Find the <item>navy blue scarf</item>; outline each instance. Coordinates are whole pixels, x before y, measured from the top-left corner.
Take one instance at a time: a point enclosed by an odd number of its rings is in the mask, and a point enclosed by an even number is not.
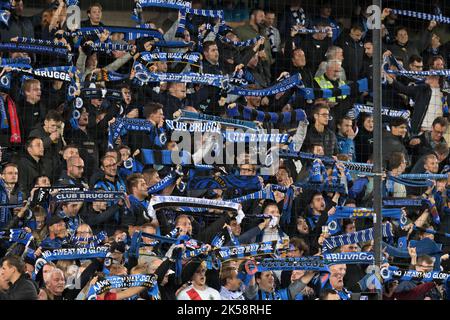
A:
[[[101,43],[93,43],[89,44],[93,51],[98,51],[105,52],[110,54],[114,51],[125,51],[130,52],[134,47],[133,45],[114,43],[103,43],[99,42]]]
[[[182,110],[180,117],[177,118],[176,121],[206,121],[210,122],[213,121],[217,122],[226,127],[230,127],[243,129],[250,130],[257,130],[257,126],[254,122],[242,120],[232,119],[226,119],[221,117],[204,114],[186,111]]]
[[[288,125],[297,123],[300,121],[306,121],[306,115],[303,109],[297,109],[293,111],[289,112],[282,112],[278,113],[258,111],[258,110],[236,105],[230,109],[230,105],[227,109],[227,115],[231,117],[240,117],[245,120],[256,121],[267,123],[267,122],[276,123],[280,123],[284,125]]]
[[[67,48],[59,46],[49,46],[32,44],[28,44],[13,42],[8,43],[0,43],[0,51],[5,52],[23,52],[41,54],[45,54],[53,56],[64,57],[68,59],[68,62],[70,57],[70,53]]]
[[[121,276],[113,276],[107,277],[103,280],[99,280],[92,286],[90,288],[87,294],[87,300],[96,300],[97,296],[106,292],[112,289],[117,289],[139,287],[144,287],[149,288],[149,295],[154,296],[158,294],[157,275],[136,274],[131,275]]]
[[[343,85],[338,88],[331,89],[309,88],[299,88],[299,92],[305,99],[310,100],[314,100],[318,98],[329,98],[343,96],[357,96],[361,93],[370,91],[369,90],[367,77],[363,79],[359,80],[355,83],[352,83],[348,85]]]
[[[160,192],[166,188],[174,184],[177,180],[179,176],[175,171],[172,171],[165,177],[157,183],[154,185],[148,188],[148,194],[156,194]]]
[[[207,177],[199,176],[189,177],[187,188],[190,190],[215,189],[223,189],[234,188],[242,190],[261,190],[261,183],[258,176],[237,176],[232,174],[224,176],[225,175],[211,177]]]
[[[329,272],[329,268],[325,262],[321,257],[317,256],[313,256],[309,257],[284,258],[267,258],[259,261],[255,261],[249,260],[245,265],[246,270],[248,270],[248,273],[252,273],[270,271],[284,271],[303,270],[321,272]]]
[[[302,152],[298,152],[287,150],[279,150],[279,158],[286,158],[297,159],[313,160],[320,159],[324,164],[331,165],[335,165],[337,161],[330,157],[322,156],[314,154]],[[365,173],[371,173],[373,168],[373,164],[364,163],[360,163],[345,161],[339,161],[339,163],[343,164],[345,168],[351,171]]]
[[[72,37],[78,36],[82,36],[97,35],[101,34],[105,30],[109,30],[110,34],[115,33],[120,33],[124,34],[124,40],[127,41],[138,40],[136,39],[147,37],[152,37],[158,39],[163,40],[163,35],[158,30],[152,29],[134,28],[130,27],[108,26],[101,26],[97,27],[90,27],[80,28],[79,30],[72,32],[68,32],[67,34]]]
[[[47,262],[58,260],[86,260],[96,258],[105,258],[109,251],[109,247],[101,246],[102,247],[80,248],[71,248],[59,249],[47,250],[42,253],[42,258]],[[37,274],[43,265],[36,263],[35,270],[35,274]]]
[[[324,253],[335,248],[345,245],[357,243],[361,242],[365,242],[373,240],[373,228],[363,230],[359,231],[331,237],[324,240],[323,245],[322,252]],[[382,224],[382,233],[383,237],[393,238],[393,232],[390,224]]]
[[[181,10],[186,8],[190,8],[192,4],[188,1],[176,0],[139,0],[135,2],[135,6],[134,6],[131,18],[137,22],[142,23],[142,9],[150,7],[159,7],[175,9]]]
[[[301,74],[296,74],[289,77],[271,87],[262,89],[256,89],[234,88],[229,90],[229,94],[233,94],[243,96],[254,96],[261,97],[275,95],[279,93],[284,92],[294,87],[302,84],[301,78]]]
[[[170,53],[162,52],[141,52],[140,56],[138,61],[147,67],[149,66],[145,63],[152,63],[160,61],[165,62],[169,62],[185,63],[193,65],[199,66],[202,58],[200,53],[194,52],[183,53],[181,52],[168,52]]]
[[[247,257],[253,257],[261,255],[278,254],[278,241],[269,241],[267,242],[255,243],[251,244],[236,246],[226,247],[222,247],[214,250],[214,254],[216,258],[222,261],[233,259],[241,259]]]
[[[30,44],[34,44],[46,46],[53,46],[57,47],[66,48],[66,44],[62,42],[56,42],[49,40],[38,39],[22,37],[18,37],[16,42],[21,43]]]
[[[450,276],[450,274],[445,273],[436,271],[430,272],[421,272],[414,270],[402,270],[395,266],[390,266],[381,270],[381,275],[384,281],[390,281],[396,279],[400,281],[405,281],[418,280],[422,282],[441,281],[445,282]]]
[[[411,114],[410,111],[406,110],[396,110],[383,107],[382,110],[382,115],[387,117],[396,118],[400,117],[405,119],[409,119]],[[349,111],[350,115],[355,119],[359,118],[360,113],[364,113],[373,114],[373,106],[358,104],[354,104],[353,109]]]
[[[113,146],[115,141],[121,136],[126,135],[130,131],[141,131],[156,135],[157,136],[150,136],[152,142],[158,146],[162,146],[166,143],[167,139],[163,128],[157,128],[149,121],[143,119],[121,118],[117,118],[115,122],[110,126],[108,133],[108,145],[111,149]]]
[[[58,202],[85,202],[108,201],[114,201],[122,199],[127,195],[123,192],[115,191],[59,191],[53,198]]]
[[[177,152],[179,151],[162,150],[140,149],[144,160],[144,165],[173,165],[176,163],[182,165],[189,165],[193,163],[191,157],[189,153],[185,151]],[[179,162],[177,158],[174,157],[179,157]]]
[[[122,94],[120,90],[106,89],[87,88],[83,88],[82,90],[81,88],[81,97],[85,99],[104,99],[122,101],[123,99]],[[82,105],[81,106],[77,108],[81,108]]]
[[[406,10],[392,9],[392,13],[396,15],[400,15],[425,20],[431,21],[433,20],[440,23],[446,24],[450,24],[450,18],[441,15],[437,15],[419,12],[412,11],[410,10]]]

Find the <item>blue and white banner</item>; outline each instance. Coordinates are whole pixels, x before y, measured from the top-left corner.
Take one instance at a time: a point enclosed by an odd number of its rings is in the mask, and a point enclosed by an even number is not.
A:
[[[183,53],[181,52],[142,52],[140,56],[144,60],[150,62],[162,61],[165,62],[181,62],[193,64],[197,64],[201,61],[202,57],[200,53],[194,52]]]
[[[384,116],[396,118],[396,117],[400,117],[405,119],[409,119],[411,114],[409,110],[397,110],[384,107],[382,109],[382,115]],[[360,113],[364,113],[373,114],[373,106],[367,105],[358,104],[354,104],[353,109],[349,111],[349,115],[353,118],[356,119],[359,117]]]
[[[216,116],[182,110],[180,116],[173,120],[180,121],[200,121],[217,122],[226,127],[231,127],[250,130],[257,130],[257,126],[255,122],[235,119],[224,118]]]
[[[446,17],[441,15],[437,15],[419,12],[417,12],[409,10],[391,9],[391,11],[393,14],[411,17],[419,19],[432,21],[433,20],[439,23],[448,24],[450,24],[450,17]]]
[[[301,74],[295,74],[284,80],[272,86],[267,88],[254,90],[255,89],[233,88],[228,93],[243,96],[255,96],[259,97],[275,95],[279,93],[284,92],[298,85],[302,85]]]
[[[93,202],[114,201],[126,198],[126,195],[124,192],[108,191],[59,191],[53,198],[58,202]]]
[[[215,256],[220,260],[239,259],[247,257],[253,257],[261,255],[267,255],[271,254],[274,255],[278,253],[278,241],[266,241],[268,242],[254,243],[245,245],[226,247],[222,247],[215,250],[214,251]]]

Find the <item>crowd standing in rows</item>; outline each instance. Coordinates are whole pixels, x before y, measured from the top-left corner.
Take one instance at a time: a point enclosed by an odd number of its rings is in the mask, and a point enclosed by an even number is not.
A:
[[[319,16],[304,10],[300,1],[294,1],[280,13],[264,9],[244,10],[249,18],[233,27],[214,29],[216,18],[187,14],[183,33],[176,32],[182,16],[167,30],[146,20],[164,38],[146,37],[126,41],[123,33],[106,31],[77,37],[67,35],[67,5],[64,1],[52,2],[39,16],[23,17],[26,1],[12,0],[8,25],[0,29],[1,42],[19,43],[23,38],[62,43],[73,59],[34,52],[3,52],[1,77],[9,75],[9,86],[2,84],[0,92],[0,144],[1,148],[0,213],[1,242],[0,299],[81,300],[90,298],[90,291],[101,281],[114,276],[157,275],[156,284],[112,286],[96,293],[96,299],[111,300],[138,299],[153,300],[350,300],[352,296],[382,289],[384,299],[427,299],[440,300],[448,298],[445,281],[420,279],[374,279],[381,287],[368,285],[369,264],[331,264],[328,271],[306,270],[274,270],[250,272],[248,260],[270,257],[262,255],[221,259],[219,267],[211,266],[211,258],[220,248],[276,241],[284,258],[323,257],[324,243],[334,235],[350,234],[373,227],[372,219],[337,219],[338,231],[330,235],[330,220],[344,208],[371,208],[373,204],[373,176],[348,171],[344,163],[372,164],[374,118],[367,108],[357,113],[354,105],[372,105],[371,84],[364,90],[355,89],[359,80],[372,78],[373,45],[365,14],[355,17],[347,29],[334,20],[331,2],[324,1],[318,8]],[[383,115],[383,161],[386,175],[397,177],[403,174],[447,174],[449,148],[444,136],[448,128],[448,83],[444,77],[429,75],[421,83],[399,74],[384,72],[383,106],[393,112]],[[176,166],[148,161],[143,150],[152,150],[154,154],[178,150],[168,125],[179,109],[229,120],[231,108],[237,108],[241,115],[263,111],[266,117],[253,119],[261,129],[289,134],[295,143],[293,152],[309,154],[317,158],[282,158],[272,177],[260,174],[263,165],[246,162],[217,165],[206,170],[188,166]],[[393,218],[383,218],[395,235],[384,248],[385,267],[396,266],[408,270],[448,273],[450,219],[446,177],[441,176],[430,184],[419,186],[383,179],[384,199],[420,199],[422,205],[402,207],[405,224]],[[398,17],[389,9],[383,9],[383,56],[387,61],[393,57],[404,69],[414,71],[446,69],[449,62],[448,43],[442,43],[435,31],[438,22],[430,20],[413,42],[409,40],[409,30],[398,23]],[[238,74],[245,88],[254,91],[268,88],[298,73],[302,83],[277,93],[263,96],[226,94],[223,88],[207,84],[151,81],[143,85],[136,64],[144,52],[201,52],[201,64],[159,60],[146,64],[150,73],[196,73],[230,77]],[[211,208],[198,212],[172,207],[149,212],[150,200],[159,195],[226,201],[266,189],[272,196],[241,201],[236,211]],[[80,108],[67,98],[69,82],[19,72],[16,65],[27,62],[34,69],[72,65],[76,66],[81,89],[89,88],[96,92],[120,91],[119,99],[106,94],[86,96],[76,91],[83,102]],[[246,184],[204,188],[190,188],[188,180],[196,178],[221,177],[259,177],[260,188],[254,190]],[[109,201],[55,201],[58,190],[125,192],[126,197]],[[104,257],[46,260],[45,252],[65,248],[93,248],[106,245],[108,252]],[[147,130],[129,130],[110,143],[110,129],[124,119],[146,119]],[[334,253],[373,252],[373,239],[335,246]],[[90,5],[81,27],[103,27],[101,4]],[[304,110],[305,120],[267,121],[268,115],[288,113],[293,116],[298,109]],[[94,44],[132,45],[126,50],[96,51]],[[156,44],[165,41],[193,42],[192,46],[167,49]],[[343,189],[312,187],[329,183],[343,184]],[[259,150],[247,149],[238,159],[248,159]],[[168,242],[145,235],[167,236],[181,241]],[[200,157],[207,144],[198,147],[191,150]],[[203,251],[190,259],[184,254],[197,249]],[[201,1],[194,0],[191,8],[203,9]],[[314,96],[302,95],[302,89],[311,88]],[[176,177],[168,185],[162,184],[169,175]],[[112,81],[113,75],[129,75],[118,81]],[[390,70],[401,71],[397,65],[389,64]],[[142,244],[135,249],[137,233]],[[247,216],[242,219],[236,214],[241,210]],[[247,45],[235,45],[257,37]],[[306,182],[310,188],[294,187]],[[315,181],[311,178],[323,167]],[[207,131],[202,140],[208,142]],[[402,248],[400,239],[407,239]]]

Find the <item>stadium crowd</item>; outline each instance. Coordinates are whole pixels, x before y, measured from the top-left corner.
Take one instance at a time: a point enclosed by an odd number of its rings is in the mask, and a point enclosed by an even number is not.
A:
[[[1,5],[11,14],[1,27],[0,118],[1,173],[0,178],[0,300],[136,300],[347,300],[373,296],[380,289],[385,300],[442,300],[450,298],[448,283],[450,239],[449,147],[444,135],[449,130],[447,97],[449,85],[444,75],[420,75],[421,71],[445,70],[450,62],[449,42],[443,44],[435,30],[441,25],[431,18],[417,35],[399,23],[400,16],[387,7],[383,11],[383,167],[383,196],[386,212],[395,212],[383,218],[383,278],[372,275],[371,260],[361,261],[361,257],[373,257],[373,178],[372,174],[373,124],[371,87],[373,46],[364,5],[347,29],[336,20],[330,0],[317,5],[318,16],[304,9],[300,0],[294,0],[281,12],[263,9],[238,9],[245,15],[231,27],[222,23],[226,18],[199,13],[193,9],[206,9],[200,0],[194,0],[167,31],[149,20],[140,28],[110,28],[102,22],[103,7],[97,3],[90,5],[79,29],[89,32],[72,32],[67,14],[68,1],[48,1],[48,7],[36,16],[23,16],[27,1],[13,0]],[[265,161],[252,162],[254,156],[266,152],[246,142],[229,139],[222,145],[211,138],[214,124],[220,128],[255,127],[254,135],[279,133],[289,136],[287,141],[272,142],[270,147],[278,152],[279,161],[271,175],[264,173]],[[168,152],[179,152],[177,129],[193,139],[187,154],[192,162],[175,165],[166,160]],[[231,161],[207,166],[202,161],[206,153],[219,157],[239,149],[239,144],[245,147]],[[270,267],[269,258],[278,258],[295,268]],[[186,121],[206,124],[186,131]],[[395,270],[413,272],[399,277]],[[407,71],[417,71],[419,76],[408,76]]]

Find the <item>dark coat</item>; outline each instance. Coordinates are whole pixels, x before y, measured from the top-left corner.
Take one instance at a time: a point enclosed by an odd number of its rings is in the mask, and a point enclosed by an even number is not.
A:
[[[382,136],[383,138],[383,151],[382,149],[384,163],[387,163],[391,154],[394,152],[400,152],[404,154],[405,158],[409,161],[409,156],[406,148],[403,142],[403,138],[402,137],[394,136],[391,132],[387,131],[384,131]]]
[[[53,169],[51,173],[53,174],[50,177],[51,181],[56,181],[61,173],[62,163],[61,164],[60,154],[59,154],[63,147],[62,139],[60,138],[55,144],[50,138],[50,134],[46,133],[42,126],[40,126],[31,131],[29,137],[37,137],[42,139],[44,146],[44,153],[45,161],[48,161]]]
[[[51,170],[51,164],[43,158],[38,161],[34,160],[27,152],[26,155],[22,156],[19,162],[19,184],[22,189],[27,196],[33,187],[33,180],[37,177],[43,175],[50,176]]]
[[[362,41],[354,41],[348,33],[341,36],[338,40],[338,44],[343,50],[344,58],[343,63],[343,67],[346,73],[347,81],[356,81],[363,77],[363,71],[364,47]]]
[[[407,95],[415,101],[414,108],[411,119],[411,130],[414,134],[420,132],[421,125],[428,109],[429,102],[431,97],[432,93],[431,87],[427,84],[419,84],[415,86],[406,86],[394,79],[392,86],[399,92]]]
[[[38,296],[39,290],[36,284],[26,275],[21,275],[19,279],[14,283],[10,287],[6,292],[0,292],[0,300],[38,300]]]

